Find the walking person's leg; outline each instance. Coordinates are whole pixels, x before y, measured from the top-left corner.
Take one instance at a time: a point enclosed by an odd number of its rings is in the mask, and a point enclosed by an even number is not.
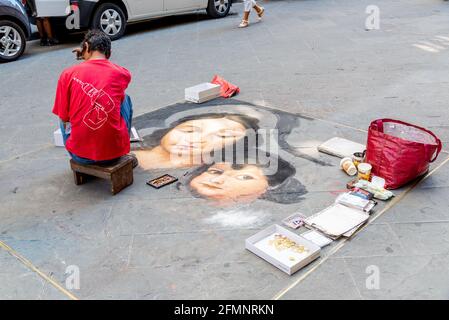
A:
[[[59,42],[55,37],[51,24],[50,18],[44,18],[38,17],[40,18],[36,18],[36,25],[41,39],[40,41],[40,45],[43,46],[52,46],[60,43]]]
[[[36,18],[36,24],[40,38],[40,45],[42,46],[46,46],[48,43],[48,39],[45,31],[44,24],[44,19],[42,18]]]
[[[244,11],[249,12],[252,10],[250,9],[256,5],[256,1],[254,0],[244,0]]]
[[[253,1],[255,4],[255,1],[253,0],[244,0],[244,11],[242,20],[239,26],[239,28],[244,28],[249,26],[249,18],[251,10],[253,6]]]
[[[43,22],[44,29],[48,39],[48,43],[50,46],[59,44],[59,42],[54,35],[54,34],[51,23],[50,18],[45,18],[44,17]]]
[[[249,26],[249,18],[252,7],[256,10],[259,20],[261,20],[265,12],[265,9],[261,6],[257,4],[256,0],[244,0],[244,12],[243,16],[242,21],[239,26],[240,28],[244,28],[248,26]]]
[[[261,20],[265,12],[265,9],[259,5],[257,4],[255,0],[253,0],[253,8],[256,10],[259,20]]]

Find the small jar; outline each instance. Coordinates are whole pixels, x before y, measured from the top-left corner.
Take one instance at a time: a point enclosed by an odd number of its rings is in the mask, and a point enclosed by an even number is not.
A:
[[[370,181],[371,175],[372,167],[370,164],[366,163],[360,163],[357,168],[358,168],[358,178],[361,180],[365,180]]]
[[[355,166],[358,167],[359,164],[364,162],[365,158],[365,152],[356,152],[355,154],[354,152],[352,159]]]

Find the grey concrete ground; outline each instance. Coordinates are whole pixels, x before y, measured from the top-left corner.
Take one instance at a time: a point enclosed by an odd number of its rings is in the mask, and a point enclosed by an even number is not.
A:
[[[326,207],[344,187],[347,177],[337,169],[338,159],[315,153],[315,145],[337,134],[364,143],[366,129],[373,118],[390,117],[417,123],[434,131],[445,143],[449,142],[448,99],[449,4],[439,0],[316,0],[305,1],[266,1],[267,19],[242,31],[236,28],[240,18],[241,5],[234,5],[234,14],[223,20],[209,20],[202,13],[165,19],[131,27],[126,37],[114,43],[114,61],[130,69],[134,77],[128,93],[133,97],[137,116],[183,100],[183,88],[212,79],[213,74],[219,74],[242,87],[238,100],[302,115],[300,128],[289,138],[292,145],[335,165],[323,168],[311,162],[296,160],[298,173],[309,191],[303,202],[281,207],[265,201],[257,201],[250,208],[238,207],[235,211],[250,212],[255,219],[252,224],[228,225],[208,219],[223,213],[172,189],[162,194],[145,187],[149,175],[136,171],[134,185],[115,197],[109,195],[106,184],[97,182],[77,188],[73,183],[66,152],[52,146],[52,134],[58,121],[50,113],[59,72],[74,63],[70,49],[79,41],[76,37],[59,47],[48,49],[31,42],[23,59],[1,66],[0,171],[0,298],[51,299],[82,298],[201,299],[205,298],[300,299],[382,299],[449,298],[448,272],[449,252],[449,218],[448,207],[449,175],[448,152],[442,153],[431,175],[416,186],[410,185],[400,190],[394,203],[380,205],[369,225],[350,241],[336,243],[324,251],[321,259],[291,278],[243,249],[244,239],[298,210],[309,215]],[[372,4],[379,5],[381,16],[380,30],[365,31],[366,7]],[[77,264],[81,273],[81,290],[65,290],[66,268]],[[380,272],[380,285],[378,289],[366,285],[373,267]]]

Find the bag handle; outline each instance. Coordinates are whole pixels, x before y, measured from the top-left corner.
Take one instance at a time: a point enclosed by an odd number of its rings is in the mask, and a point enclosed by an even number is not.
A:
[[[421,130],[426,132],[432,136],[435,140],[437,144],[437,148],[435,156],[430,161],[431,163],[435,161],[440,153],[442,149],[442,143],[440,139],[431,131],[425,128],[414,125],[403,121],[386,118],[385,119],[381,119],[375,120],[371,123],[371,127],[382,133],[384,132],[383,128],[384,126],[384,122],[391,122],[405,125],[413,127]],[[428,145],[426,147],[426,152],[429,153],[429,148],[432,146]]]
[[[440,139],[436,138],[437,140],[438,145],[434,158],[430,160],[430,163],[432,163],[436,160],[442,149],[442,143]],[[429,145],[428,148],[430,147]]]
[[[372,128],[377,130],[378,132],[382,133],[384,132],[383,127],[383,123],[385,119],[377,119],[379,120],[374,120],[371,124],[371,126]]]

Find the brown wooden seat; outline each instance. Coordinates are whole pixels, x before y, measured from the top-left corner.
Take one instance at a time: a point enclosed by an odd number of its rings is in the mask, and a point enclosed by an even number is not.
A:
[[[113,195],[118,193],[125,188],[133,183],[133,159],[129,156],[124,156],[115,162],[109,165],[83,165],[71,160],[69,161],[74,174],[75,185],[81,185],[85,183],[93,177],[109,180],[111,183],[111,191]]]

